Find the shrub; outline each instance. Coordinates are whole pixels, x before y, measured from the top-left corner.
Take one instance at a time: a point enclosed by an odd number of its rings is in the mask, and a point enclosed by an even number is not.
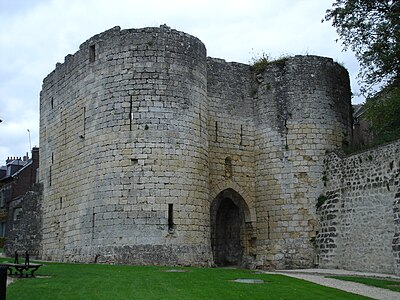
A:
[[[321,195],[317,198],[316,207],[317,209],[321,207],[328,199],[329,198],[325,195]]]
[[[270,62],[269,59],[268,55],[264,53],[263,52],[261,56],[256,58],[254,57],[252,58],[251,65],[251,69],[257,74],[264,72],[264,71]]]
[[[251,69],[257,74],[263,73],[268,65],[270,65],[274,64],[279,67],[282,68],[285,66],[286,62],[289,58],[289,56],[281,56],[277,59],[271,60],[269,56],[263,52],[259,57],[254,57],[252,58],[250,63],[251,65]]]

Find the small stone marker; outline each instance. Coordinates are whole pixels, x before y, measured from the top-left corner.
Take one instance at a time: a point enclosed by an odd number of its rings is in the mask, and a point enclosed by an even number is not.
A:
[[[251,284],[259,284],[264,283],[264,281],[260,279],[241,279],[243,278],[234,280],[232,281],[234,282],[246,283]]]

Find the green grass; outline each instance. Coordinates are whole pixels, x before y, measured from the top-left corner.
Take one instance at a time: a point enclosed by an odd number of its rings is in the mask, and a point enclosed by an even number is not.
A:
[[[177,268],[169,267],[110,265],[48,263],[38,270],[36,278],[19,279],[7,288],[7,299],[22,299],[139,299],[297,299],[367,299],[367,298],[330,288],[317,285],[309,282],[280,275],[256,274],[250,270],[211,268],[178,268],[187,271],[183,273],[169,273],[164,270]],[[261,279],[266,282],[262,284],[253,284],[237,283],[230,280],[245,278]]]
[[[368,278],[364,277],[346,276],[329,276],[329,278],[333,278],[341,280],[350,281],[360,283],[367,285],[399,292],[400,292],[400,281],[397,281],[389,279],[384,279]]]

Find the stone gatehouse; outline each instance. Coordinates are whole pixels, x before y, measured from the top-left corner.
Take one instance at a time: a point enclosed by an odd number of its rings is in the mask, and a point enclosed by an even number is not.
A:
[[[185,33],[162,27],[122,30],[116,27],[95,36],[83,43],[75,54],[67,56],[44,80],[40,100],[40,180],[43,184],[43,223],[42,258],[62,261],[181,265],[237,265],[262,268],[313,267],[316,252],[314,241],[318,230],[316,201],[324,189],[324,158],[327,152],[340,147],[351,140],[350,90],[348,72],[331,59],[314,56],[297,56],[269,63],[263,72],[255,73],[249,65],[207,57],[205,45],[198,39]]]

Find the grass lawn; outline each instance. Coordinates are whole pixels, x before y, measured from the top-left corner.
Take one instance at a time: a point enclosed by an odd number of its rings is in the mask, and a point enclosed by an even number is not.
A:
[[[400,292],[400,281],[397,281],[389,279],[384,279],[368,278],[364,277],[346,276],[330,276],[328,277],[333,278],[341,280],[350,281],[360,283],[367,285],[386,289],[398,292]]]
[[[364,297],[325,287],[301,280],[279,275],[257,274],[250,270],[211,268],[183,268],[115,265],[75,264],[47,263],[36,272],[36,278],[22,278],[11,284],[7,289],[7,299],[22,299],[109,299],[297,299],[367,299]],[[262,279],[266,283],[258,284],[251,284],[231,282],[237,278],[256,279]],[[186,270],[186,272],[164,272],[172,269]],[[0,259],[0,261],[10,261],[13,259]]]

